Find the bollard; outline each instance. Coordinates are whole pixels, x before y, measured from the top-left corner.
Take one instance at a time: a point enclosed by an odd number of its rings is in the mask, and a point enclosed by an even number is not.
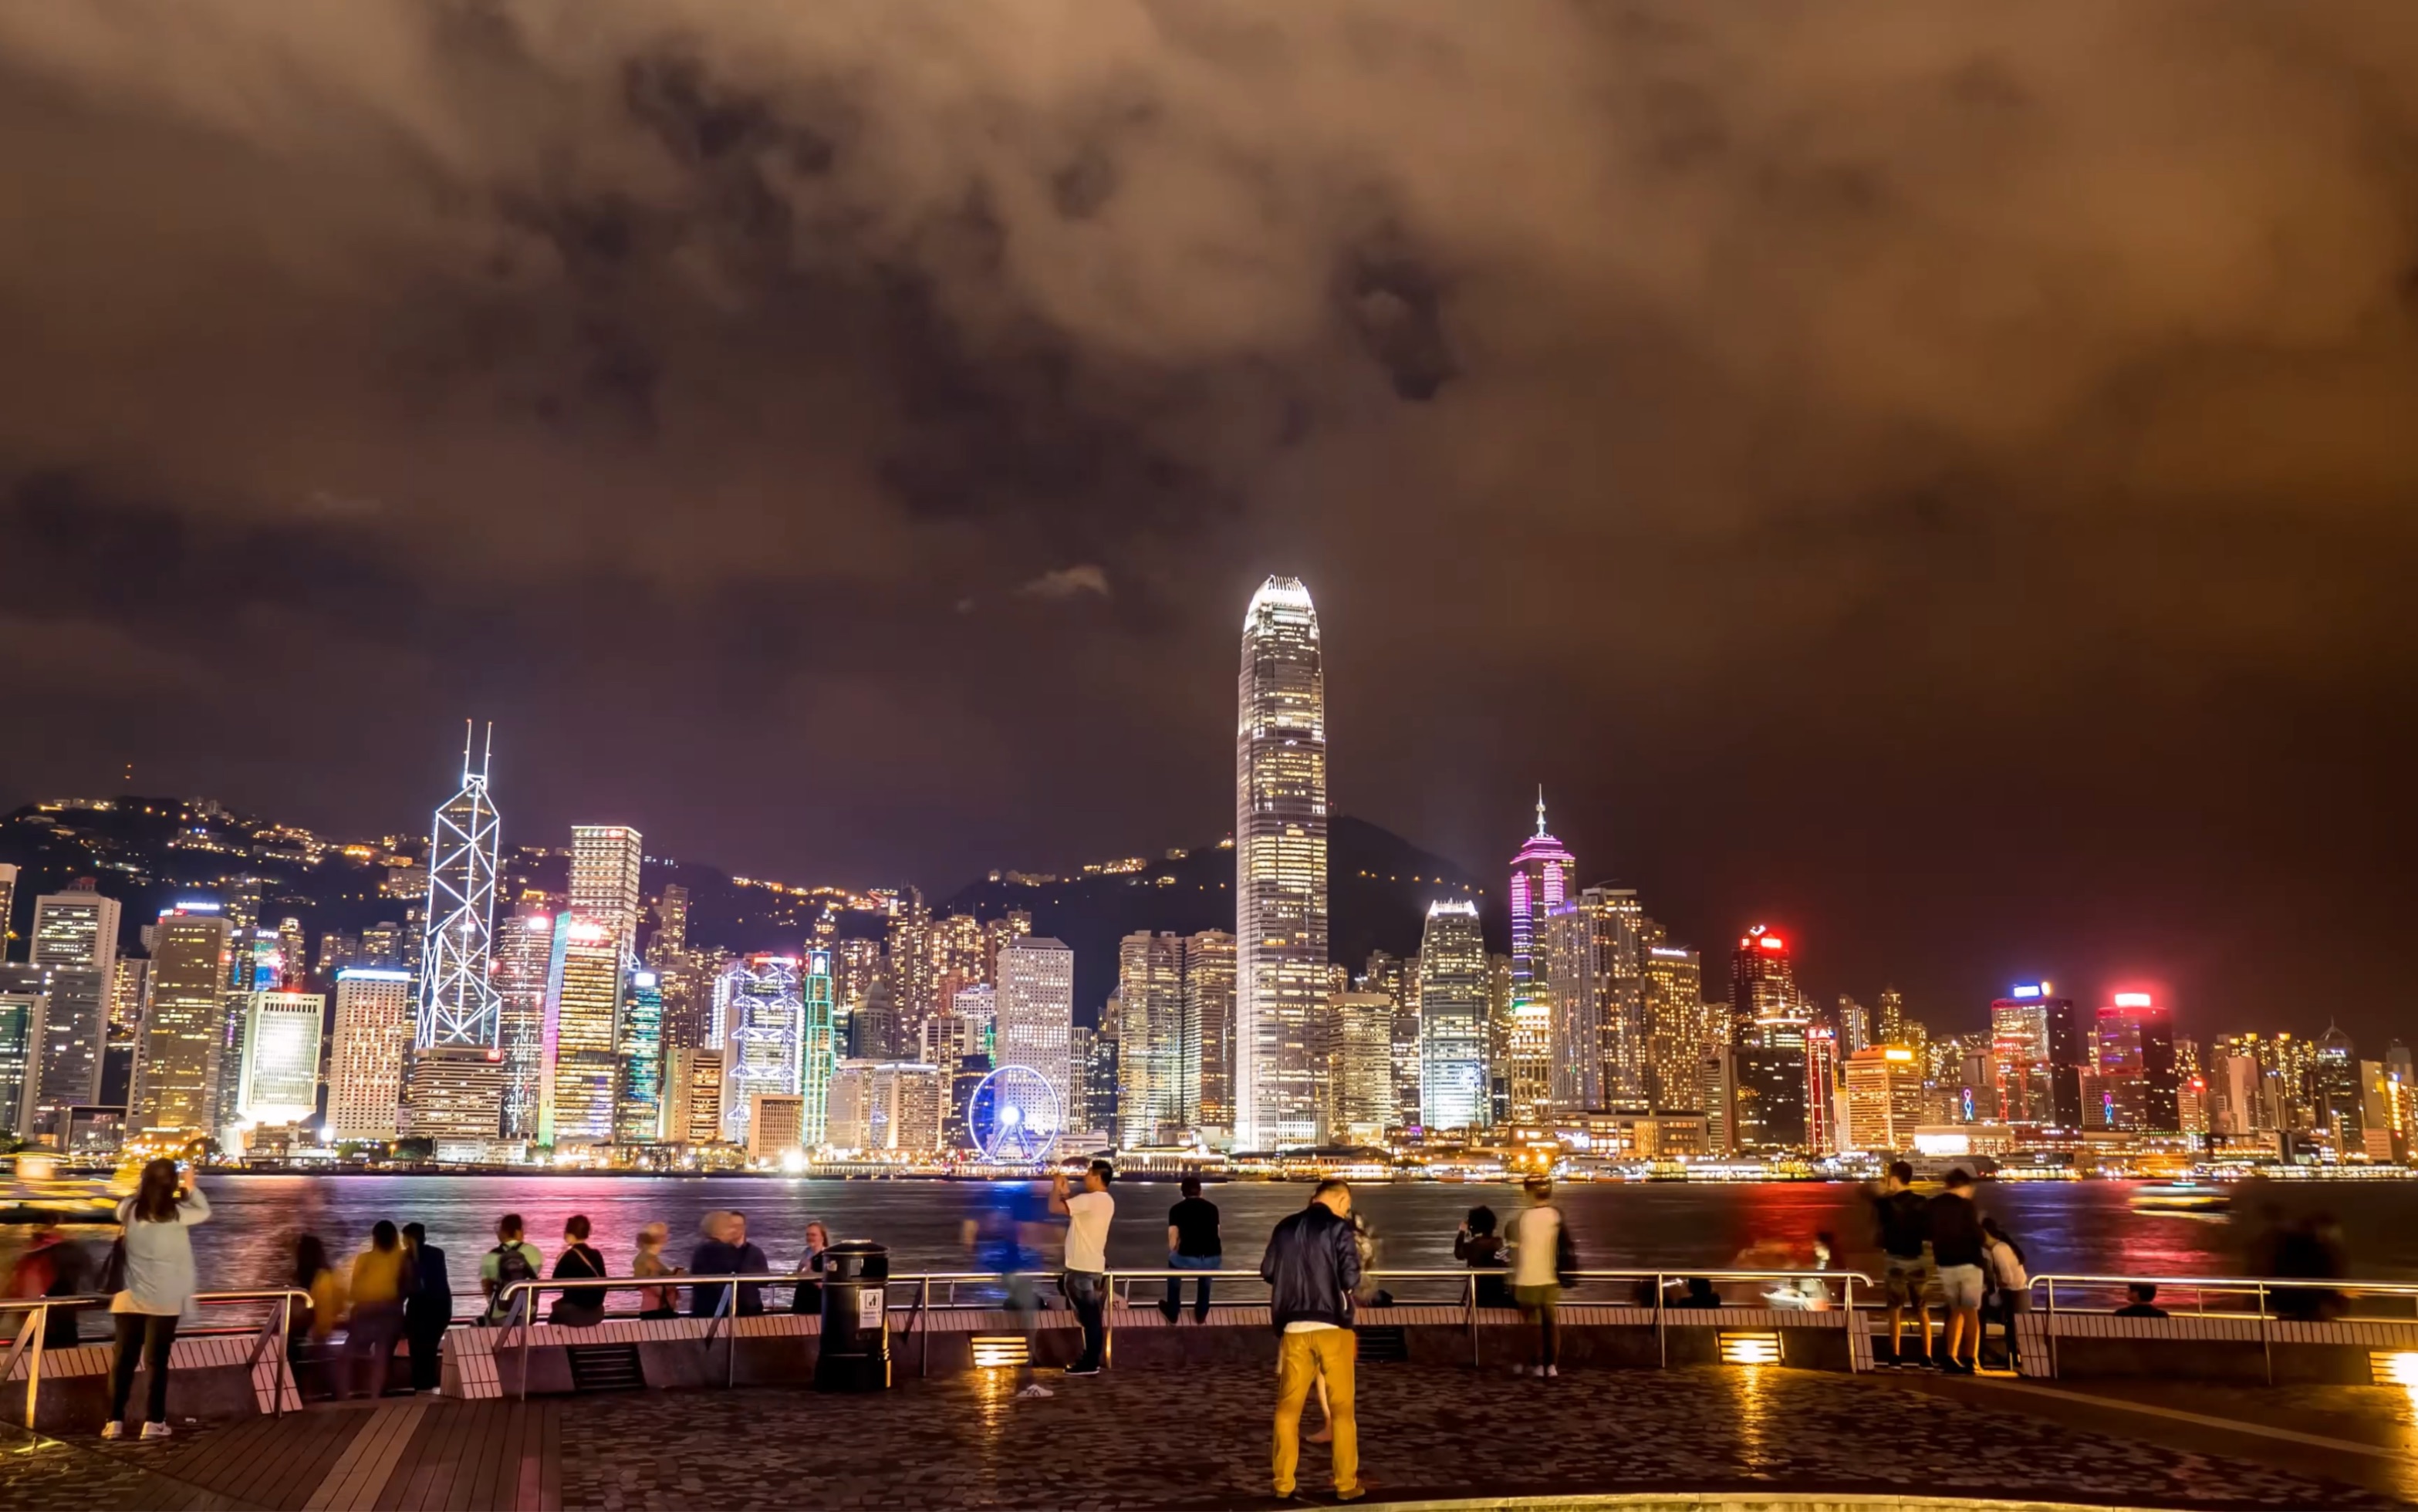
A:
[[[880,1391],[890,1386],[890,1357],[886,1318],[887,1249],[884,1245],[862,1239],[836,1242],[822,1252],[820,1331],[814,1379],[815,1388],[827,1391]]]

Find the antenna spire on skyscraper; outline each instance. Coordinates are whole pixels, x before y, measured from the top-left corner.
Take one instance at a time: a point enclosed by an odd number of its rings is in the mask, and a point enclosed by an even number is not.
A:
[[[1537,835],[1541,838],[1547,834],[1544,799],[1541,784],[1538,787],[1537,812]]]

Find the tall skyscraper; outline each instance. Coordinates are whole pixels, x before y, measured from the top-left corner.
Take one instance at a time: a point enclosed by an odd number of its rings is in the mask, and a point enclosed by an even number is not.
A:
[[[667,1057],[667,1092],[666,1138],[694,1147],[722,1141],[722,1120],[724,1052],[718,1048],[674,1046]]]
[[[656,927],[646,948],[645,958],[647,964],[659,969],[685,954],[690,893],[687,889],[678,884],[666,884],[656,906]]]
[[[1757,923],[1741,939],[1733,958],[1731,1009],[1735,1029],[1743,1031],[1759,1020],[1796,1016],[1798,1009],[1798,996],[1794,980],[1789,950],[1783,938]]]
[[[498,1123],[503,1138],[528,1141],[539,1135],[543,1093],[546,1011],[554,946],[556,917],[541,909],[519,909],[506,918],[498,939],[495,982],[498,1011],[498,1038],[504,1075],[504,1090]]]
[[[1573,860],[1569,851],[1547,831],[1541,787],[1536,804],[1536,831],[1513,859],[1508,892],[1511,920],[1510,1018],[1507,1077],[1511,1117],[1521,1123],[1537,1119],[1558,1091],[1585,1100],[1562,1106],[1600,1107],[1600,1069],[1574,1070],[1578,1061],[1595,1054],[1591,1046],[1584,1057],[1572,1044],[1568,1063],[1556,1053],[1553,983],[1546,955],[1549,918],[1570,899]],[[1592,1003],[1575,1006],[1573,1013],[1586,1014]]]
[[[1057,1108],[1023,1107],[1018,1110],[1030,1127],[1050,1122],[1058,1130],[1079,1130],[1071,1068],[1074,993],[1073,951],[1052,938],[1026,936],[1003,942],[997,958],[995,1055],[1001,1066],[1027,1066],[1047,1081],[1057,1102]],[[1103,1027],[1113,1038],[1113,1028]]]
[[[829,1094],[836,1062],[835,1016],[836,978],[831,949],[812,945],[805,951],[800,979],[800,1062],[799,1090],[802,1099],[801,1124],[803,1148],[812,1150],[828,1143]],[[989,1007],[981,1005],[986,1016]]]
[[[1913,1051],[1904,1046],[1874,1046],[1852,1053],[1845,1067],[1847,1152],[1852,1153],[1899,1153],[1911,1149],[1913,1129],[1922,1122],[1923,1085],[1921,1069]]]
[[[1238,688],[1236,878],[1235,1145],[1247,1150],[1314,1138],[1319,1107],[1312,1028],[1327,997],[1328,937],[1327,840],[1329,819],[1323,663],[1318,619],[1308,593],[1297,579],[1272,576],[1253,594],[1245,621]]]
[[[635,964],[640,904],[640,880],[644,855],[640,832],[624,825],[574,825],[570,874],[571,914],[603,927],[623,958],[621,965]]]
[[[1991,1069],[2000,1121],[2012,1123],[2050,1124],[2058,1123],[2050,1053],[2049,1002],[2053,1000],[2051,983],[2014,984],[2008,996],[1992,1000]]]
[[[1491,1122],[1487,1099],[1487,956],[1476,904],[1449,899],[1431,903],[1426,918],[1419,958],[1421,1092],[1420,1123],[1431,1130],[1477,1128]]]
[[[1236,949],[1233,936],[1220,929],[1193,934],[1185,940],[1184,1016],[1197,1045],[1198,1091],[1196,1126],[1212,1141],[1221,1145],[1231,1138],[1234,1119],[1232,1052],[1234,1038]]]
[[[15,900],[20,871],[17,865],[0,863],[0,964],[8,961],[11,955],[10,946]]]
[[[65,1147],[67,1109],[97,1101],[106,1037],[106,1017],[120,926],[120,903],[99,893],[91,878],[75,880],[65,892],[36,898],[28,964],[50,969],[31,1111],[25,1133]]]
[[[2317,1039],[2311,1076],[2310,1098],[2316,1128],[2332,1136],[2336,1153],[2360,1152],[2364,1123],[2364,1090],[2353,1041],[2336,1025],[2330,1022],[2328,1030]]]
[[[540,1142],[558,1146],[610,1142],[614,1136],[614,1113],[620,1077],[619,1030],[625,969],[622,955],[626,936],[617,937],[611,924],[574,913],[556,925],[544,1021],[544,1046],[541,1068]]]
[[[355,967],[342,970],[336,977],[334,1048],[330,1077],[328,1125],[329,1140],[391,1141],[398,1136],[406,1055],[414,1031],[413,972],[401,969]]]
[[[163,909],[154,928],[149,1007],[132,1082],[129,1126],[138,1132],[189,1131],[197,1135],[210,1130],[225,1031],[230,929],[217,905],[192,903]],[[314,1072],[317,1031],[314,1030]]]
[[[724,1049],[723,1137],[735,1144],[749,1145],[753,1099],[759,1094],[799,1095],[803,1052],[803,1004],[799,956],[767,954],[746,955],[727,969],[717,984],[716,1016]]]
[[[1641,943],[1645,920],[1635,894],[1630,889],[1588,888],[1548,914],[1538,947],[1547,980],[1546,1000],[1551,1011],[1551,1104],[1561,1110],[1635,1107],[1647,1102],[1650,1038]]]
[[[320,994],[281,990],[253,993],[247,1003],[246,1050],[240,1083],[233,1106],[236,1119],[245,1125],[278,1125],[303,1123],[314,1117],[317,1110],[321,1037],[327,1000]]]
[[[1196,1026],[1187,1042],[1183,971],[1186,941],[1179,934],[1141,932],[1126,935],[1121,942],[1117,996],[1120,1056],[1118,1140],[1128,1148],[1176,1138],[1195,1123],[1198,1110],[1199,1038]]]
[[[1335,995],[1329,1005],[1323,1081],[1326,1093],[1324,1141],[1332,1144],[1372,1144],[1382,1139],[1396,1112],[1392,1068],[1393,999],[1384,992],[1350,992]]]
[[[0,980],[0,1133],[19,1137],[27,1113],[34,1045],[47,995],[18,989],[23,985],[12,980]],[[7,963],[0,961],[0,976],[8,975]]]
[[[500,1050],[477,1045],[420,1047],[412,1056],[406,1082],[402,1132],[407,1136],[431,1140],[437,1160],[482,1159],[497,1136],[508,1075]]]
[[[467,722],[460,789],[435,812],[429,858],[421,993],[415,1042],[421,1046],[491,1047],[499,1043],[499,1006],[493,982],[493,932],[500,823],[487,787],[493,728],[488,729],[487,748],[473,771]]]
[[[622,1143],[650,1143],[664,1138],[664,1078],[663,1002],[658,971],[638,967],[628,971],[619,1033],[618,1056],[620,1061],[615,1114],[615,1139]]]
[[[1669,943],[1661,924],[1645,919],[1640,926],[1644,1014],[1647,1036],[1643,1100],[1651,1108],[1676,1110],[1701,1109],[1704,1105],[1703,1065],[1712,1049],[1702,997],[1701,964],[1697,951]]]
[[[1875,1017],[1876,1043],[1886,1046],[1895,1045],[1911,1046],[1910,1024],[1905,1012],[1903,994],[1893,987],[1887,987],[1879,994]]]

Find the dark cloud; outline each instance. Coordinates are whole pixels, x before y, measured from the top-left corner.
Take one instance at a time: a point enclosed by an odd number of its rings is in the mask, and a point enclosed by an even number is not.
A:
[[[1233,631],[1259,573],[1307,575],[1329,625],[1339,803],[1492,870],[1542,777],[1587,868],[1618,871],[1708,945],[1752,911],[1791,917],[1823,984],[1869,991],[1886,975],[1967,1004],[2010,971],[2164,974],[2217,1019],[2387,1021],[2389,937],[2418,898],[2382,835],[2406,832],[2418,459],[2418,12],[2387,4],[1915,5],[924,3],[863,8],[503,0],[278,8],[191,1],[0,9],[0,497],[7,501],[0,679],[73,695],[0,770],[6,796],[99,784],[121,765],[331,826],[398,827],[429,799],[455,716],[495,713],[520,823],[628,816],[681,851],[771,874],[925,880],[1201,839],[1227,824]]]

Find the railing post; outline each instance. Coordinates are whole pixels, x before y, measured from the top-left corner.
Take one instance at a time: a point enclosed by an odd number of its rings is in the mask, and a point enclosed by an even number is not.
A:
[[[921,1336],[919,1343],[919,1376],[928,1377],[929,1342],[930,1338],[929,1312],[930,1308],[930,1278],[928,1275],[921,1278],[919,1293],[917,1324]]]
[[[282,1419],[283,1400],[286,1379],[290,1336],[292,1299],[290,1295],[282,1295],[278,1301],[273,1340],[276,1356],[272,1402],[272,1419]]]
[[[2056,1323],[2057,1307],[2055,1291],[2056,1280],[2052,1277],[2046,1280],[2046,1328],[2050,1368],[2049,1373],[2052,1379],[2061,1379],[2058,1362],[2058,1333]]]
[[[1472,1353],[1473,1370],[1481,1367],[1477,1310],[1477,1273],[1473,1269],[1465,1278],[1464,1291],[1465,1317]]]
[[[1857,1372],[1853,1336],[1857,1325],[1854,1298],[1855,1273],[1850,1272],[1844,1276],[1843,1304],[1849,1352],[1851,1373]],[[2014,1346],[2012,1336],[2012,1312],[2009,1312],[2007,1347],[2012,1356]],[[1976,1355],[1977,1365],[1980,1358],[1979,1340],[1977,1337]]]
[[[45,1300],[38,1308],[28,1311],[28,1321],[33,1330],[31,1336],[25,1400],[25,1427],[30,1431],[36,1428],[39,1380],[47,1332],[49,1303]]]
[[[533,1281],[514,1283],[515,1294],[507,1313],[507,1337],[516,1325],[521,1335],[520,1358],[519,1400],[526,1404],[528,1387],[530,1346],[528,1340],[531,1326],[528,1317],[531,1306]]]
[[[727,1313],[730,1324],[724,1336],[726,1353],[726,1390],[735,1387],[736,1324],[738,1316],[736,1292],[738,1284],[734,1282],[725,1289],[723,1299],[717,1309],[717,1315]]]
[[[2262,1279],[2257,1285],[2257,1299],[2265,1382],[2269,1387],[2273,1385],[2272,1341],[2272,1332],[2268,1321],[2268,1306],[2267,1290]]]
[[[1655,1323],[1658,1347],[1659,1367],[1668,1368],[1666,1310],[1667,1303],[1665,1275],[1658,1271],[1655,1276]]]

